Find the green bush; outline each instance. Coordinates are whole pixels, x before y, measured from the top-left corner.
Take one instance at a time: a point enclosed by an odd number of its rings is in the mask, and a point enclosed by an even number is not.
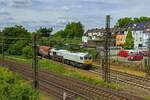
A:
[[[32,56],[32,50],[31,46],[27,46],[23,48],[22,51],[23,56],[27,58],[31,58]]]
[[[10,45],[8,50],[9,54],[14,55],[22,55],[22,51],[23,47],[25,47],[27,45],[27,41],[19,40]]]
[[[33,90],[31,86],[26,82],[22,80],[21,79],[18,75],[13,74],[12,72],[8,71],[8,69],[4,68],[0,68],[0,100],[37,100],[39,98],[38,93],[37,91]]]

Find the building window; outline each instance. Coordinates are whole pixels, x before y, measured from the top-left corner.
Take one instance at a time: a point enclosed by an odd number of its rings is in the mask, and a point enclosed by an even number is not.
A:
[[[142,38],[140,36],[140,41],[142,41]]]

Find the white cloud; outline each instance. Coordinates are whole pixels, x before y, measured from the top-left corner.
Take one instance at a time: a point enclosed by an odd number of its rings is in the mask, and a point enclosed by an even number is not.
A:
[[[106,14],[110,14],[113,18],[112,22],[114,23],[118,18],[126,16],[136,17],[141,16],[150,16],[149,12],[150,8],[149,4],[150,2],[149,0],[121,0],[0,0],[0,4],[1,8],[0,11],[1,15],[0,18],[0,22],[1,22],[6,18],[10,19],[10,20],[6,20],[6,26],[8,22],[10,26],[10,24],[21,23],[27,25],[28,28],[32,28],[32,29],[40,26],[41,25],[49,26],[50,28],[50,25],[57,27],[55,28],[60,28],[64,27],[65,24],[71,21],[80,21],[84,24],[86,29],[88,28],[97,27],[101,27],[104,25],[105,17]],[[0,23],[0,28],[2,25],[2,23]],[[11,18],[13,19],[12,21]]]

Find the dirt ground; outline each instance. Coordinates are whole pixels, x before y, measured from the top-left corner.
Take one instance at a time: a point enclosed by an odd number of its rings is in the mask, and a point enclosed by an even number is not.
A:
[[[143,71],[144,64],[143,66],[144,60],[136,61],[128,61],[127,58],[124,57],[114,56],[112,57],[111,58],[111,59],[115,59],[116,61],[116,59],[120,62],[115,61],[117,62],[111,62],[111,67],[110,65],[111,69],[119,71],[128,73],[144,77],[146,77],[147,74]],[[98,59],[92,63],[95,65],[100,66],[101,66],[100,61],[100,59]]]

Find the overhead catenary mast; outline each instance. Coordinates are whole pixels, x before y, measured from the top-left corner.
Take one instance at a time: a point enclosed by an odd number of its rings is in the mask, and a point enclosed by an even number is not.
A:
[[[37,45],[36,40],[37,42],[36,37],[36,35],[34,34],[32,38],[32,48],[33,52],[32,61],[32,65],[33,73],[32,71],[33,79],[33,84],[34,88],[38,88],[38,72],[37,59]]]
[[[147,74],[150,75],[150,34],[149,32],[148,41],[147,47],[148,57],[148,65],[146,69]]]
[[[110,41],[111,37],[110,26],[110,15],[107,15],[106,18],[106,28],[105,29],[106,31],[104,35],[105,36],[104,51],[104,56],[102,62],[102,68],[103,78],[105,82],[110,82]]]

